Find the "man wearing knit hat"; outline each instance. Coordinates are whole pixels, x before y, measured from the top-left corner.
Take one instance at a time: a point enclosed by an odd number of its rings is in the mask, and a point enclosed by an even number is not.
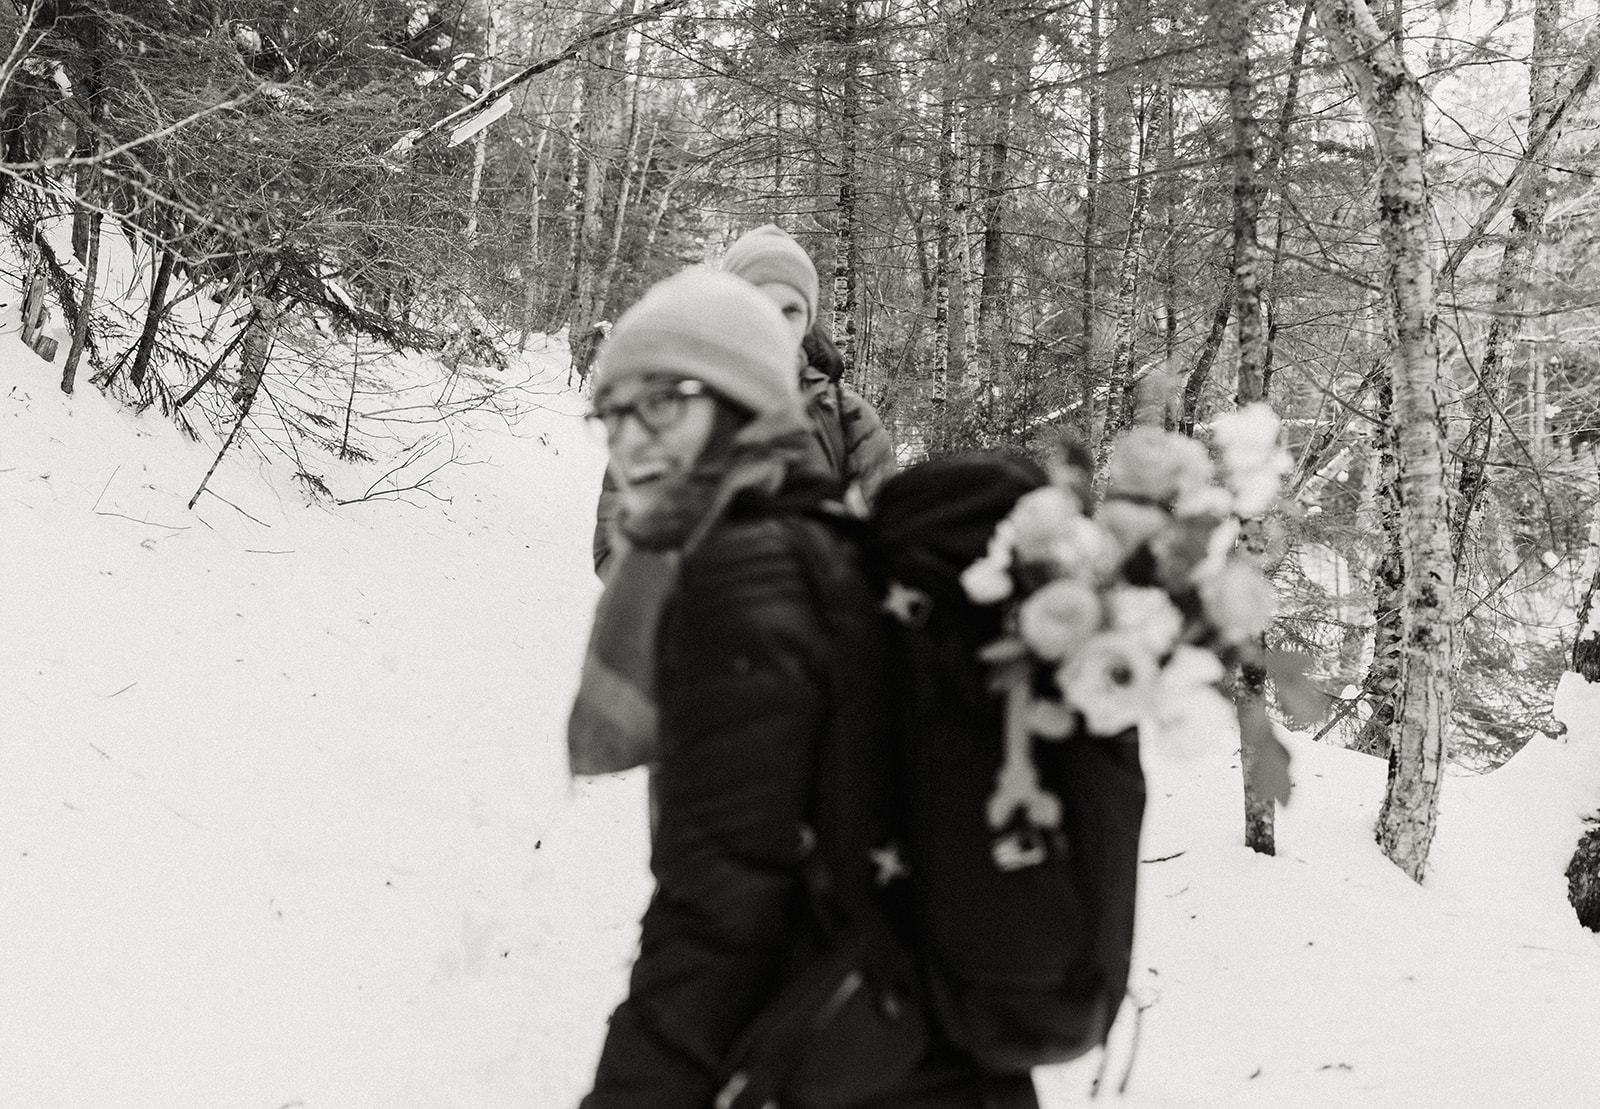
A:
[[[843,368],[836,349],[818,321],[819,284],[814,263],[795,239],[773,223],[748,230],[729,249],[720,267],[757,287],[777,308],[792,332],[796,374],[804,407],[827,465],[838,480],[847,502],[863,513],[872,503],[880,486],[897,468],[892,441],[872,405],[839,379]],[[610,557],[610,523],[616,512],[614,485],[608,473],[601,492],[593,547],[596,571],[603,576]]]

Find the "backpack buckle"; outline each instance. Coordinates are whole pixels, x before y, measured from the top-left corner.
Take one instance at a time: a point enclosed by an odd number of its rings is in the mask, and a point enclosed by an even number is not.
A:
[[[883,611],[888,613],[904,626],[914,629],[921,629],[927,625],[933,606],[933,597],[924,591],[892,579],[888,584],[886,595],[880,606]]]
[[[734,1074],[716,1096],[714,1104],[716,1109],[731,1109],[738,1104],[738,1099],[750,1082],[749,1075],[741,1071]]]

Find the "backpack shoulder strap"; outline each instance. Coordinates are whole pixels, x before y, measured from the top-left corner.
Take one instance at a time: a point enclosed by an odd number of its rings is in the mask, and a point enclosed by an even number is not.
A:
[[[831,472],[843,484],[849,479],[849,442],[844,420],[843,396],[839,382],[824,379],[804,382],[806,410]]]

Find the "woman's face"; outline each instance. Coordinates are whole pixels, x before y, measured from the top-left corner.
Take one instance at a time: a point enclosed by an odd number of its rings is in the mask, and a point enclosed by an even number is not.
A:
[[[666,377],[628,378],[609,389],[596,405],[596,413],[606,426],[609,451],[609,468],[619,490],[622,508],[628,515],[643,515],[656,505],[670,480],[690,470],[703,451],[713,425],[716,404],[698,380]]]
[[[808,313],[806,300],[798,290],[784,282],[776,281],[761,282],[756,286],[779,310],[792,332],[796,346],[800,344],[809,326],[807,317]]]

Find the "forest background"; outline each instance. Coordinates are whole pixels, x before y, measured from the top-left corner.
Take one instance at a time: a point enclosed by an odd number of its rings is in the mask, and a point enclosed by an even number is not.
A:
[[[1250,534],[1281,595],[1270,646],[1306,652],[1315,681],[1334,695],[1319,737],[1391,759],[1379,841],[1408,874],[1422,876],[1444,763],[1492,770],[1539,732],[1560,733],[1550,705],[1563,670],[1600,680],[1600,631],[1591,620],[1600,428],[1594,226],[1597,117],[1588,97],[1600,51],[1595,5],[1579,0],[1503,4],[1094,0],[1066,4],[959,0],[618,0],[585,4],[498,0],[6,0],[0,17],[0,221],[19,247],[26,317],[48,303],[72,328],[61,385],[70,394],[84,377],[133,406],[157,406],[189,431],[247,438],[266,413],[306,443],[351,459],[358,363],[344,407],[297,402],[287,384],[330,372],[330,352],[362,339],[436,352],[470,379],[461,404],[492,391],[494,367],[533,335],[565,333],[578,353],[653,280],[718,254],[748,226],[778,221],[813,254],[848,380],[884,414],[905,460],[973,445],[1045,453],[1065,431],[1103,455],[1120,430],[1141,421],[1204,437],[1212,415],[1263,398],[1279,412],[1295,463],[1281,508]],[[103,229],[123,235],[149,268],[143,309],[95,299]],[[1273,687],[1246,672],[1241,691],[1293,716]],[[313,495],[327,490],[291,443],[282,456]],[[216,310],[200,335],[174,306],[197,298]],[[1252,844],[1271,850],[1270,801],[1248,824]],[[46,232],[70,220],[70,253]]]

